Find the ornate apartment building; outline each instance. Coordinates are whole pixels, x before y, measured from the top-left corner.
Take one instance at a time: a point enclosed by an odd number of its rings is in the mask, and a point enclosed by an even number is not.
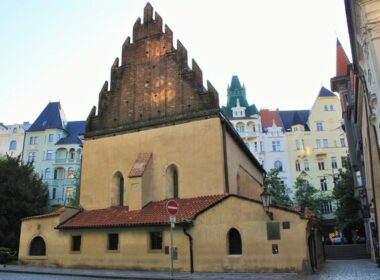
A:
[[[18,124],[6,125],[0,123],[0,156],[8,155],[13,157],[17,157],[22,153],[24,141],[25,131],[27,131],[30,125],[27,121],[22,124]]]
[[[83,136],[85,128],[85,121],[76,121],[68,122],[66,118],[60,102],[50,102],[44,109],[26,132],[25,135],[25,141],[23,155],[23,162],[33,162],[34,167],[36,172],[42,176],[44,182],[48,184],[49,188],[49,206],[64,205],[69,204],[70,200],[74,198],[79,181],[80,168],[82,155]]]

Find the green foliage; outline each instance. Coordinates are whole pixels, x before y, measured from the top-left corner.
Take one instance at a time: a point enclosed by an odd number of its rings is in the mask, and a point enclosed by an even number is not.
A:
[[[336,213],[337,221],[338,225],[344,229],[344,231],[349,233],[353,230],[359,229],[363,227],[363,222],[359,214],[360,205],[360,201],[354,197],[354,180],[352,172],[350,168],[344,169],[346,170],[339,169],[339,178],[336,182],[335,187],[333,191],[333,195],[337,202],[337,208]]]
[[[270,191],[272,196],[272,203],[276,205],[292,205],[292,202],[289,196],[289,191],[285,186],[281,185],[281,180],[279,177],[279,170],[275,168],[273,168],[267,173],[265,178],[264,181],[264,185],[266,186],[271,185]]]
[[[14,251],[18,249],[21,221],[22,218],[43,213],[46,209],[48,194],[47,186],[42,183],[42,179],[38,175],[34,173],[34,169],[31,163],[23,164],[20,158],[12,158],[8,157],[0,159],[0,247],[7,247]]]
[[[78,207],[80,202],[80,176],[77,175],[79,174],[75,174],[75,178],[74,176],[75,181],[74,185],[75,189],[74,196],[69,202],[69,206]]]
[[[295,182],[294,187],[296,191],[295,196],[295,204],[302,209],[308,208],[310,210],[319,218],[322,218],[322,212],[323,204],[331,199],[331,197],[325,194],[320,192],[307,180],[303,178],[299,177]]]

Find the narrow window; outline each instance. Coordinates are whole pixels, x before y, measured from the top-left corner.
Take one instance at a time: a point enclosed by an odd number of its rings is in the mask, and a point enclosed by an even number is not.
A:
[[[36,135],[33,139],[33,143],[34,145],[38,144],[38,138]]]
[[[9,145],[9,150],[11,151],[15,151],[17,147],[17,142],[14,140],[12,140]]]
[[[324,161],[320,161],[322,160],[318,161],[318,166],[319,170],[325,170],[324,163]]]
[[[69,158],[71,162],[75,160],[75,149],[71,148],[69,152]]]
[[[336,157],[331,157],[332,168],[335,169],[337,168],[337,161]]]
[[[16,134],[17,132],[17,128],[15,126],[13,129],[13,134]]]
[[[46,180],[51,179],[51,169],[50,168],[46,168],[45,171],[45,178]]]
[[[49,134],[48,137],[48,142],[53,142],[54,140],[54,134]]]
[[[327,180],[323,178],[324,179],[320,179],[321,191],[326,191],[328,190],[327,185]]]
[[[304,160],[304,169],[305,171],[309,171],[310,170],[309,165],[309,164],[308,160]]]
[[[344,138],[340,138],[341,147],[346,147],[345,139]]]
[[[52,191],[52,199],[56,199],[56,188],[53,188]]]
[[[299,160],[296,160],[295,164],[296,170],[296,171],[300,171],[301,169]]]
[[[334,111],[334,106],[332,105],[330,105],[330,111]]]
[[[53,158],[53,151],[49,150],[48,149],[46,156],[46,160],[52,160]]]
[[[174,198],[178,198],[178,175],[177,170],[174,170],[173,173],[173,196]]]
[[[300,144],[300,140],[297,139],[296,142],[296,150],[300,150],[301,145]]]
[[[321,122],[317,122],[316,125],[317,131],[323,131],[323,123]]]
[[[318,139],[316,141],[316,148],[319,149],[321,148],[321,141],[322,140]]]
[[[122,176],[121,176],[119,180],[119,206],[124,206],[124,180]]]
[[[33,136],[29,137],[29,144],[32,145],[33,143],[33,137],[31,137]]]
[[[75,236],[72,236],[71,245],[71,251],[75,251],[76,252],[80,251],[81,247],[81,236],[79,235]]]
[[[162,250],[162,232],[150,232],[150,249],[153,250]]]
[[[228,243],[229,255],[241,255],[242,253],[242,243],[240,233],[234,228],[233,228],[229,230],[228,235]]]
[[[32,256],[45,256],[46,254],[46,246],[44,241],[42,237],[38,236],[37,235],[31,242],[29,250],[29,255]]]
[[[283,171],[282,162],[278,160],[276,162],[275,160],[274,167],[275,168],[279,171],[282,172]]]
[[[35,160],[35,152],[29,152],[28,155],[28,162],[34,162]]]
[[[328,139],[323,139],[323,148],[328,148]]]
[[[328,105],[325,105],[324,107],[324,111],[328,111]]]
[[[108,250],[118,250],[119,240],[119,236],[120,235],[112,233],[114,234],[108,234]]]

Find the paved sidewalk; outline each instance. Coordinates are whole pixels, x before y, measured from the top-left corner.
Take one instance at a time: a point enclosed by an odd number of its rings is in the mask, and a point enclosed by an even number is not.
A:
[[[192,274],[183,272],[175,273],[172,279],[169,272],[154,272],[136,271],[114,270],[88,269],[78,269],[60,268],[42,267],[18,265],[8,265],[5,267],[0,267],[0,278],[2,273],[6,272],[23,273],[27,273],[51,275],[64,275],[73,277],[76,276],[107,279],[168,279],[189,280],[212,279],[231,280],[266,279],[270,280],[305,279],[309,280],[328,279],[340,280],[344,279],[351,280],[355,279],[366,280],[380,280],[380,269],[374,263],[369,260],[328,260],[325,264],[322,270],[312,275],[304,275],[293,273],[194,273]]]

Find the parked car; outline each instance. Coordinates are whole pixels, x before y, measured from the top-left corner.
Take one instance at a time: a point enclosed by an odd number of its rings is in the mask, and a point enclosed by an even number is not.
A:
[[[338,235],[336,235],[332,237],[332,244],[337,245],[343,244],[344,240],[342,236]]]
[[[366,243],[366,238],[367,237],[363,236],[358,235],[356,238],[356,243]]]

